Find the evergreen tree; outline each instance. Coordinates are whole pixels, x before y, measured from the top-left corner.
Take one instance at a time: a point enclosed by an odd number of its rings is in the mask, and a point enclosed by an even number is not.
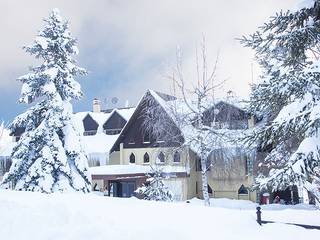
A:
[[[13,133],[17,127],[24,127],[25,131],[12,152],[12,165],[9,172],[4,176],[2,187],[19,190],[36,191],[47,193],[58,191],[75,191],[90,192],[90,178],[88,170],[87,158],[81,147],[79,135],[74,126],[71,119],[73,112],[70,101],[80,99],[83,94],[80,89],[80,85],[73,77],[86,74],[85,70],[77,66],[72,56],[78,53],[76,45],[76,39],[71,36],[68,23],[61,18],[58,10],[54,9],[46,20],[46,24],[43,30],[39,32],[33,44],[24,48],[26,52],[42,61],[41,65],[32,68],[30,73],[19,78],[23,84],[19,103],[33,104],[28,110],[15,118],[10,127]]]
[[[161,168],[155,167],[151,167],[152,171],[146,175],[148,178],[145,185],[137,189],[136,192],[137,194],[143,196],[143,199],[147,200],[160,201],[173,201],[173,195],[164,184],[164,174]]]
[[[268,176],[260,176],[257,180],[256,187],[263,188],[270,187],[274,190],[281,190],[293,185],[302,186],[312,194],[319,203],[320,197],[320,134],[319,130],[320,118],[320,74],[319,70],[320,44],[320,0],[312,1],[297,11],[281,12],[272,17],[255,33],[248,37],[243,37],[241,40],[244,45],[251,48],[255,51],[255,56],[263,70],[261,82],[254,86],[250,101],[250,110],[254,113],[260,113],[264,119],[246,140],[250,144],[259,143],[260,147],[268,152],[262,165],[267,167],[269,171]]]

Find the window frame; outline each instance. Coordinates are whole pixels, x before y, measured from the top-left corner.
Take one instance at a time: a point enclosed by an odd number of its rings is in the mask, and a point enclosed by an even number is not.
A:
[[[179,151],[175,151],[175,152],[173,156],[173,162],[174,164],[178,164],[181,163],[181,155]],[[178,156],[179,161],[176,161],[176,156]]]
[[[143,164],[150,164],[150,154],[149,156],[148,152],[144,152],[146,153],[143,155]],[[147,158],[147,162],[146,160]]]
[[[157,156],[157,160],[156,158],[157,161],[155,161],[159,164],[165,164],[165,160],[166,160],[165,154],[161,151],[160,151]],[[160,155],[163,156],[163,161],[161,161]]]
[[[131,164],[135,164],[136,162],[136,158],[134,153],[132,152],[129,157],[129,163]],[[134,161],[132,163],[132,156],[133,158]]]

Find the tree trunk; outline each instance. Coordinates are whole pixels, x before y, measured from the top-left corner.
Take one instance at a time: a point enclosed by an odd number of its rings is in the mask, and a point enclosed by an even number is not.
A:
[[[201,166],[202,172],[201,170],[202,180],[202,192],[204,200],[205,206],[210,206],[210,200],[208,190],[208,179],[207,174],[206,157],[205,159],[202,155],[201,160]]]

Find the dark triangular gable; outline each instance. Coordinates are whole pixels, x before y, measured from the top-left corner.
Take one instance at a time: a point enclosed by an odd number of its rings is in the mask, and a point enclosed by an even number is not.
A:
[[[161,143],[157,142],[151,138],[149,143],[143,142],[143,140],[145,133],[143,126],[144,120],[144,110],[146,106],[150,103],[150,98],[152,99],[154,104],[159,104],[149,91],[148,91],[140,101],[133,114],[121,132],[119,137],[109,152],[119,151],[120,142],[124,144],[124,148],[136,148],[159,147],[168,147],[173,146],[172,143],[165,142]],[[175,129],[172,131],[176,131],[180,133],[180,131],[175,125]],[[168,117],[168,121],[172,121],[169,116]]]
[[[127,122],[117,111],[113,111],[113,113],[111,115],[104,124],[103,127],[104,131],[106,131],[106,133],[111,130],[120,131],[124,127]]]
[[[239,121],[246,121],[250,118],[250,114],[249,114],[245,111],[244,110],[233,105],[227,102],[221,101],[220,101],[213,107],[208,110],[204,115],[204,122],[208,125],[210,125],[213,121],[215,119],[216,122],[220,122]],[[215,115],[215,111],[216,111],[216,115]],[[214,114],[215,116],[215,118],[214,118]]]
[[[88,113],[84,119],[83,118],[83,122],[84,130],[87,131],[97,131],[97,130],[99,126],[99,124],[93,119],[89,113]]]

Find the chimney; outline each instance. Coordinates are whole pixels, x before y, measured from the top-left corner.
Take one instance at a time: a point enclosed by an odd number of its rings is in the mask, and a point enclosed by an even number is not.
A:
[[[93,103],[93,112],[97,113],[101,112],[101,105],[100,100],[99,100],[96,98],[94,98]]]

